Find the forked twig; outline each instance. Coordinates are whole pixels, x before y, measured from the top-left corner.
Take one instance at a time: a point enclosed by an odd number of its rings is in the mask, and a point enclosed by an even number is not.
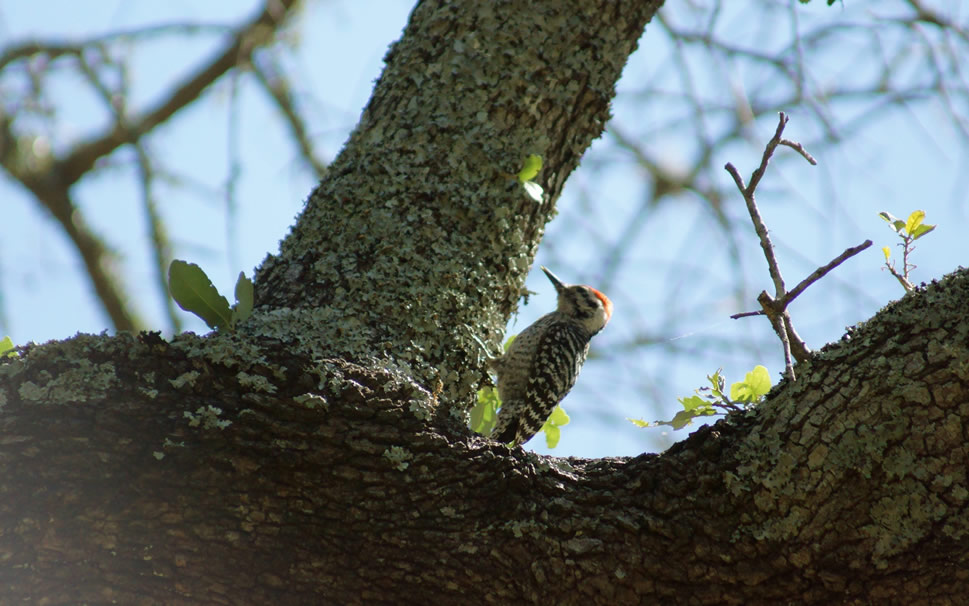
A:
[[[868,240],[858,246],[846,249],[843,253],[824,266],[820,267],[802,281],[792,291],[787,291],[767,229],[755,201],[755,190],[763,176],[774,152],[780,144],[792,148],[814,166],[818,162],[798,143],[781,137],[789,118],[781,111],[778,125],[774,135],[766,145],[760,165],[753,171],[749,184],[745,184],[738,170],[730,163],[725,164],[725,169],[733,178],[744,199],[750,216],[768,264],[769,272],[775,287],[775,295],[771,296],[765,290],[757,297],[762,310],[735,314],[730,317],[734,319],[756,315],[766,315],[782,343],[785,355],[785,373],[791,380],[795,380],[794,363],[806,360],[812,352],[795,331],[787,306],[809,286],[849,258],[871,246],[872,242]]]

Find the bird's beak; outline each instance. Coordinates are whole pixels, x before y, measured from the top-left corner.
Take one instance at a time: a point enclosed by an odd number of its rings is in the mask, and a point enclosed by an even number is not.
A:
[[[562,290],[566,288],[566,284],[565,284],[560,280],[550,271],[545,267],[541,266],[542,271],[543,271],[554,286],[557,292],[561,292]]]

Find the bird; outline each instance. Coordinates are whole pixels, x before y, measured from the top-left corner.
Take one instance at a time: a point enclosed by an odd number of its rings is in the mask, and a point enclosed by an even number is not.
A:
[[[608,297],[591,286],[566,284],[545,267],[540,267],[554,286],[557,294],[557,309],[544,315],[517,335],[505,353],[490,360],[488,365],[496,373],[498,394],[502,403],[491,437],[500,442],[516,445],[525,443],[539,431],[556,406],[570,391],[588,354],[590,340],[604,328],[611,318],[613,306]]]

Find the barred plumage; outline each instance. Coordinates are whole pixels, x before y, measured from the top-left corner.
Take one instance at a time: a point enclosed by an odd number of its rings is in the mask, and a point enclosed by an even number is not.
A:
[[[492,360],[490,364],[498,376],[498,390],[502,405],[492,437],[502,442],[524,443],[539,431],[554,408],[572,388],[588,353],[590,339],[604,327],[611,317],[612,303],[604,294],[589,286],[564,284],[546,268],[541,267],[557,290],[558,302],[556,311],[547,314],[521,332],[503,355]]]

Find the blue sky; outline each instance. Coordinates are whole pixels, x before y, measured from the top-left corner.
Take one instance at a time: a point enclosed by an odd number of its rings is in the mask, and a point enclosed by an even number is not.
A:
[[[870,238],[875,245],[837,270],[830,280],[809,290],[793,307],[798,329],[813,348],[840,337],[845,326],[864,320],[903,291],[881,267],[881,247],[897,242],[876,214],[884,209],[900,216],[921,207],[939,228],[918,245],[916,281],[930,280],[967,263],[966,148],[937,102],[892,112],[860,129],[847,143],[818,153],[819,167],[812,167],[784,149],[762,185],[761,208],[775,239],[789,286],[848,247]],[[736,381],[756,362],[765,363],[774,377],[781,368],[777,346],[732,357],[708,352],[710,339],[745,333],[763,334],[768,344],[770,329],[761,319],[728,320],[729,314],[741,311],[730,298],[725,241],[713,230],[700,202],[686,196],[680,204],[657,207],[644,236],[626,251],[631,259],[608,293],[617,303],[614,319],[592,346],[606,352],[641,328],[680,312],[665,295],[673,287],[684,291],[684,299],[708,301],[697,315],[686,318],[674,345],[696,352],[696,363],[669,367],[661,347],[636,355],[635,363],[590,360],[566,406],[575,422],[564,430],[559,455],[631,454],[658,449],[687,434],[633,428],[623,417],[669,418],[675,410],[677,396],[688,396],[719,365]],[[316,179],[300,164],[285,131],[262,93],[242,78],[238,119],[265,127],[243,129],[238,145],[242,168],[235,211],[227,213],[222,191],[228,160],[226,135],[231,115],[229,81],[223,82],[150,138],[149,145],[163,157],[166,170],[191,177],[191,187],[163,187],[158,191],[178,257],[201,264],[223,292],[230,292],[239,270],[250,273],[268,252],[275,252]],[[284,63],[300,75],[298,95],[313,124],[313,136],[326,160],[336,155],[367,100],[388,44],[399,37],[412,5],[406,2],[344,2],[309,2],[293,34],[298,51]],[[79,332],[98,333],[108,328],[108,321],[93,301],[79,261],[52,219],[38,210],[19,186],[0,176],[0,330],[19,343],[65,338]],[[568,184],[535,265],[547,264],[566,281],[596,280],[603,243],[615,238],[624,229],[644,191],[634,165],[616,153],[608,138],[598,140]],[[0,4],[0,40],[79,38],[160,21],[232,24],[252,13],[254,2],[87,3],[81,11],[75,1]],[[121,255],[121,270],[140,313],[150,326],[166,325],[146,246],[147,228],[128,151],[111,156],[115,165],[80,183],[76,197],[93,225]],[[149,101],[221,42],[215,35],[162,40],[134,51],[132,75],[133,103]],[[662,62],[669,52],[655,23],[651,25],[627,68],[614,109],[615,121],[632,129],[660,121],[661,115],[644,113],[635,78],[670,78]],[[53,82],[60,115],[53,142],[71,141],[106,124],[103,111],[74,79],[64,76]],[[747,144],[731,145],[710,161],[720,178],[727,179],[720,167],[730,160],[748,177],[777,121],[758,121]],[[866,70],[865,50],[839,52],[810,67],[817,82],[844,78],[845,70]],[[537,294],[511,324],[514,333],[554,306],[552,289],[536,270],[527,283]],[[751,235],[744,243],[743,261],[753,294],[770,285],[758,245]],[[689,158],[691,142],[672,132],[650,143],[664,161],[676,166]],[[738,44],[783,42],[784,32],[765,33],[739,16],[729,22]],[[817,1],[802,9],[803,24],[864,17]],[[697,85],[715,99],[723,95],[722,80],[754,81],[756,73],[722,74],[714,68]],[[807,142],[817,135],[812,117],[795,108],[785,136]],[[669,407],[661,411],[639,406],[636,386],[656,390]],[[699,284],[675,284],[676,276],[688,270],[710,276]],[[727,205],[732,217],[744,216],[738,194]],[[206,327],[186,314],[186,328],[202,333]],[[540,437],[529,446],[546,453]]]

